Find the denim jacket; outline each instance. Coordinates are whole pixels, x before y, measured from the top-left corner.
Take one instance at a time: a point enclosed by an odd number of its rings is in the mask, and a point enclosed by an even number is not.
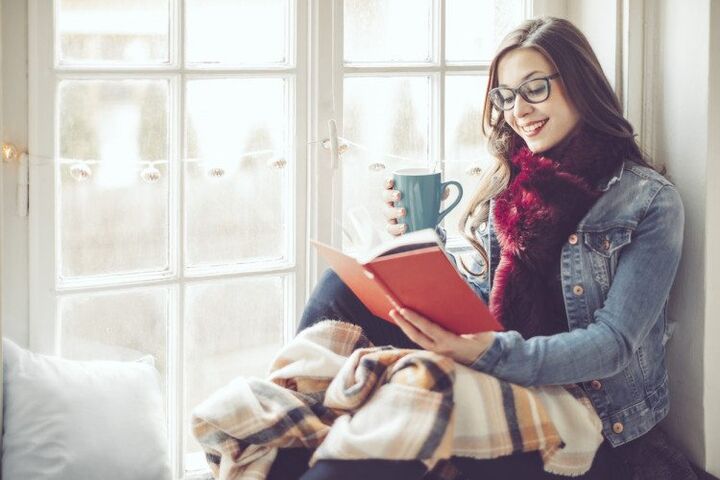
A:
[[[583,387],[602,421],[604,437],[615,447],[643,435],[667,415],[669,407],[668,381],[665,363],[665,345],[670,335],[666,315],[668,298],[681,255],[684,219],[682,202],[674,185],[653,170],[627,161],[609,178],[598,184],[603,193],[580,222],[561,249],[561,279],[569,332],[525,339],[515,331],[498,332],[491,347],[472,364],[473,368],[517,384],[528,386],[577,383]],[[490,272],[485,277],[465,279],[487,301],[500,254],[491,215],[482,239],[490,257]]]

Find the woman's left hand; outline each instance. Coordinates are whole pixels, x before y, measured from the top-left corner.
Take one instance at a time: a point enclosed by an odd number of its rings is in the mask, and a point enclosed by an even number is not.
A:
[[[496,335],[491,331],[472,334],[457,335],[444,329],[418,313],[406,308],[398,310],[394,309],[390,311],[390,316],[395,322],[411,340],[426,350],[451,357],[458,362],[467,365],[471,364],[490,347]]]

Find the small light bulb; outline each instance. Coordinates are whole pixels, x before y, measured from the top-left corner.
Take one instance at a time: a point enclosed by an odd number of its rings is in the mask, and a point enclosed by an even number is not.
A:
[[[482,175],[483,171],[482,167],[476,166],[472,166],[468,168],[467,168],[465,172],[468,176],[478,176]]]
[[[156,183],[160,180],[161,176],[160,170],[156,168],[154,164],[150,164],[142,170],[140,174],[141,178],[145,183],[152,184]]]
[[[374,172],[385,170],[386,167],[384,163],[378,162],[376,162],[369,165],[368,168],[371,171],[376,171]]]
[[[284,169],[287,164],[287,160],[283,157],[272,157],[267,161],[267,165],[272,168],[279,170]]]
[[[2,145],[2,156],[5,161],[8,162],[16,160],[18,156],[17,147],[13,144],[7,143]]]
[[[224,176],[225,174],[225,169],[221,167],[217,166],[211,166],[206,169],[206,175],[211,178],[220,178]]]
[[[73,164],[70,168],[70,173],[73,178],[77,181],[82,182],[87,181],[92,175],[92,170],[90,166],[85,161],[81,161]]]

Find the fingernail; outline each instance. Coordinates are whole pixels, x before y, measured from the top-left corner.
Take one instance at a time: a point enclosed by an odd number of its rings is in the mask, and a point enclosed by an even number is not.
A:
[[[400,196],[401,195],[397,192],[396,191],[393,195],[393,199],[395,200],[399,200]]]
[[[405,208],[401,208],[399,211],[399,215],[403,216],[406,215],[406,211]]]

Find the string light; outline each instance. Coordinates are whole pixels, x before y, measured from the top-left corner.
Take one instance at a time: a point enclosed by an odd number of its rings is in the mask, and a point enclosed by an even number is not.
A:
[[[225,173],[225,169],[219,166],[215,165],[211,165],[207,167],[205,171],[206,175],[210,178],[220,178],[224,176],[226,172]]]
[[[267,161],[267,165],[272,168],[279,170],[284,168],[287,164],[287,160],[283,157],[279,156],[273,156]]]
[[[339,143],[338,148],[338,156],[347,153],[352,147],[372,154],[375,158],[379,157],[396,159],[408,163],[414,164],[427,163],[420,160],[378,151],[365,145],[355,142],[344,137],[338,136]],[[102,163],[98,160],[59,159],[61,164],[70,164],[69,170],[72,177],[79,182],[85,182],[93,176],[93,170],[92,165]],[[288,162],[284,151],[266,149],[243,153],[235,158],[239,161],[247,157],[266,155],[271,155],[265,162],[266,167],[276,170],[281,170],[287,167]],[[140,179],[148,184],[154,184],[159,182],[162,177],[162,173],[157,164],[168,164],[167,160],[161,160],[149,161],[144,160],[136,162],[145,166],[138,171]],[[225,166],[199,158],[188,158],[183,160],[184,163],[197,163],[201,165],[206,176],[211,179],[218,179],[228,175]],[[474,161],[474,164],[464,169],[464,174],[471,177],[481,176],[484,170]],[[382,161],[375,161],[367,165],[368,171],[379,172],[387,169],[387,165]],[[330,139],[307,142],[309,145],[320,143],[324,149],[330,149]],[[431,169],[435,170],[447,161],[441,160],[434,163]],[[45,159],[52,162],[53,158],[31,155],[31,159]],[[12,152],[6,152],[3,145],[3,156],[12,155]]]
[[[158,182],[161,178],[161,174],[160,170],[156,167],[154,163],[150,163],[140,172],[140,176],[142,180],[146,183],[150,184],[154,184]]]
[[[4,143],[2,146],[2,156],[3,160],[7,162],[11,162],[17,160],[18,156],[18,152],[17,148],[14,144],[8,143]]]
[[[416,164],[427,163],[423,161],[402,156],[377,151],[367,146],[350,140],[344,137],[338,136],[338,140],[345,142],[338,146],[338,154],[340,155],[348,151],[351,146],[370,153],[374,156],[378,156],[396,159],[408,163]],[[481,176],[484,170],[478,165],[472,165],[465,170],[465,174],[469,176]],[[375,172],[383,171],[387,168],[386,164],[380,161],[376,161],[368,164],[368,170]],[[324,149],[330,150],[330,139],[325,139],[318,142],[308,142],[309,144],[316,143],[320,143]],[[440,165],[447,162],[441,160],[434,163],[430,169],[436,172]]]
[[[483,172],[482,168],[478,166],[469,166],[465,171],[466,175],[471,176],[481,176]]]
[[[92,170],[90,166],[87,162],[83,161],[79,161],[70,166],[70,174],[76,181],[81,182],[87,181],[92,175]]]

